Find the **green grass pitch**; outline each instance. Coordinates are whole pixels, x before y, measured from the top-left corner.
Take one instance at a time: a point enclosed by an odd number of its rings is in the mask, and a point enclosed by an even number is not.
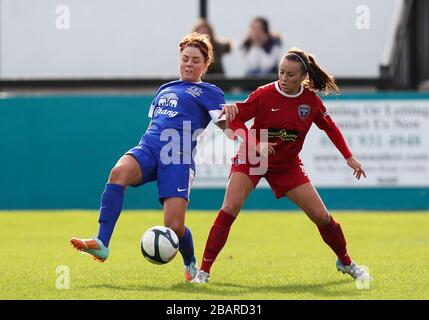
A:
[[[204,285],[195,285],[184,282],[182,260],[179,254],[170,264],[159,266],[147,262],[140,253],[139,241],[143,231],[155,225],[162,225],[163,217],[161,211],[124,211],[119,220],[111,242],[109,259],[103,264],[73,250],[69,243],[71,236],[88,237],[96,234],[98,227],[96,211],[2,211],[0,217],[0,299],[204,299],[429,299],[429,213],[334,212],[337,221],[341,223],[347,239],[349,251],[356,262],[368,266],[374,280],[366,290],[359,290],[352,278],[336,271],[335,266],[336,257],[322,241],[316,227],[300,212],[243,212],[233,226],[227,244],[212,269],[211,283]],[[209,229],[216,215],[215,211],[189,211],[187,215],[187,223],[193,233],[197,257],[200,261]],[[70,289],[57,289],[56,284],[65,284],[62,280],[66,274],[62,272],[56,273],[57,266],[67,266],[70,277]]]

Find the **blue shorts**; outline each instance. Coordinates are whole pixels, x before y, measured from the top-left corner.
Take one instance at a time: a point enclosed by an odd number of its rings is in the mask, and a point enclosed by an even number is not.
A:
[[[157,181],[158,193],[159,200],[163,205],[163,200],[166,198],[176,197],[183,198],[189,201],[189,197],[192,185],[195,175],[195,170],[188,164],[166,164],[162,163],[159,153],[145,145],[138,145],[127,152],[126,154],[131,155],[136,159],[143,173],[143,178],[140,183],[132,186],[137,187],[142,185],[148,182]]]

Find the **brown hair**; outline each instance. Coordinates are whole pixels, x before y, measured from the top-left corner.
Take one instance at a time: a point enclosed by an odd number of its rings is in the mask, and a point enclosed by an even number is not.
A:
[[[202,54],[206,63],[208,63],[207,68],[214,60],[213,47],[211,43],[210,38],[208,35],[195,32],[190,34],[183,38],[179,45],[180,51],[181,53],[187,46],[198,48]]]
[[[321,68],[316,61],[314,55],[305,53],[303,50],[295,47],[290,49],[284,58],[290,61],[294,61],[298,62],[302,64],[302,69],[303,73],[308,73],[308,78],[310,79],[304,81],[304,85],[305,85],[312,89],[315,89],[324,93],[327,94],[331,91],[339,94],[340,90],[335,81],[334,77]]]
[[[280,38],[271,34],[269,21],[265,18],[261,16],[257,16],[259,17],[255,17],[252,21],[251,24],[256,23],[260,23],[262,27],[263,32],[271,38],[273,37]],[[245,51],[249,51],[249,50],[252,45],[252,41],[249,35],[244,41],[242,45],[242,47]]]
[[[210,38],[211,43],[213,44],[215,40],[215,37],[213,28],[210,23],[206,19],[202,18],[199,18],[196,22],[192,29],[192,32],[197,32],[203,34],[207,34]],[[201,29],[206,29],[207,31],[207,33],[201,31]]]

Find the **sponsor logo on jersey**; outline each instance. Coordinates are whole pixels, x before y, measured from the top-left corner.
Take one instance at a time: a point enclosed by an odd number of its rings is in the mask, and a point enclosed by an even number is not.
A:
[[[171,118],[175,117],[178,113],[177,111],[167,110],[169,109],[164,109],[160,107],[156,107],[153,114],[155,116],[161,115],[165,115]]]
[[[277,138],[282,140],[283,141],[296,141],[297,137],[298,137],[299,131],[293,130],[281,129],[277,129],[272,128],[268,129],[268,138],[270,139]]]
[[[163,107],[176,107],[179,101],[179,100],[176,94],[172,93],[168,93],[166,94],[161,96],[158,101],[158,106]]]
[[[298,113],[301,119],[303,120],[309,115],[311,110],[310,106],[303,104],[298,107]]]

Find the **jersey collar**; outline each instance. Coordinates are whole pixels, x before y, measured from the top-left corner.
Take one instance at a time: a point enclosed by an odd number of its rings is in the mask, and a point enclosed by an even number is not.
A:
[[[303,93],[304,89],[304,87],[301,83],[300,91],[296,94],[294,95],[290,95],[282,91],[279,86],[278,81],[275,82],[275,87],[278,92],[282,95],[289,98],[295,98],[299,96]]]

